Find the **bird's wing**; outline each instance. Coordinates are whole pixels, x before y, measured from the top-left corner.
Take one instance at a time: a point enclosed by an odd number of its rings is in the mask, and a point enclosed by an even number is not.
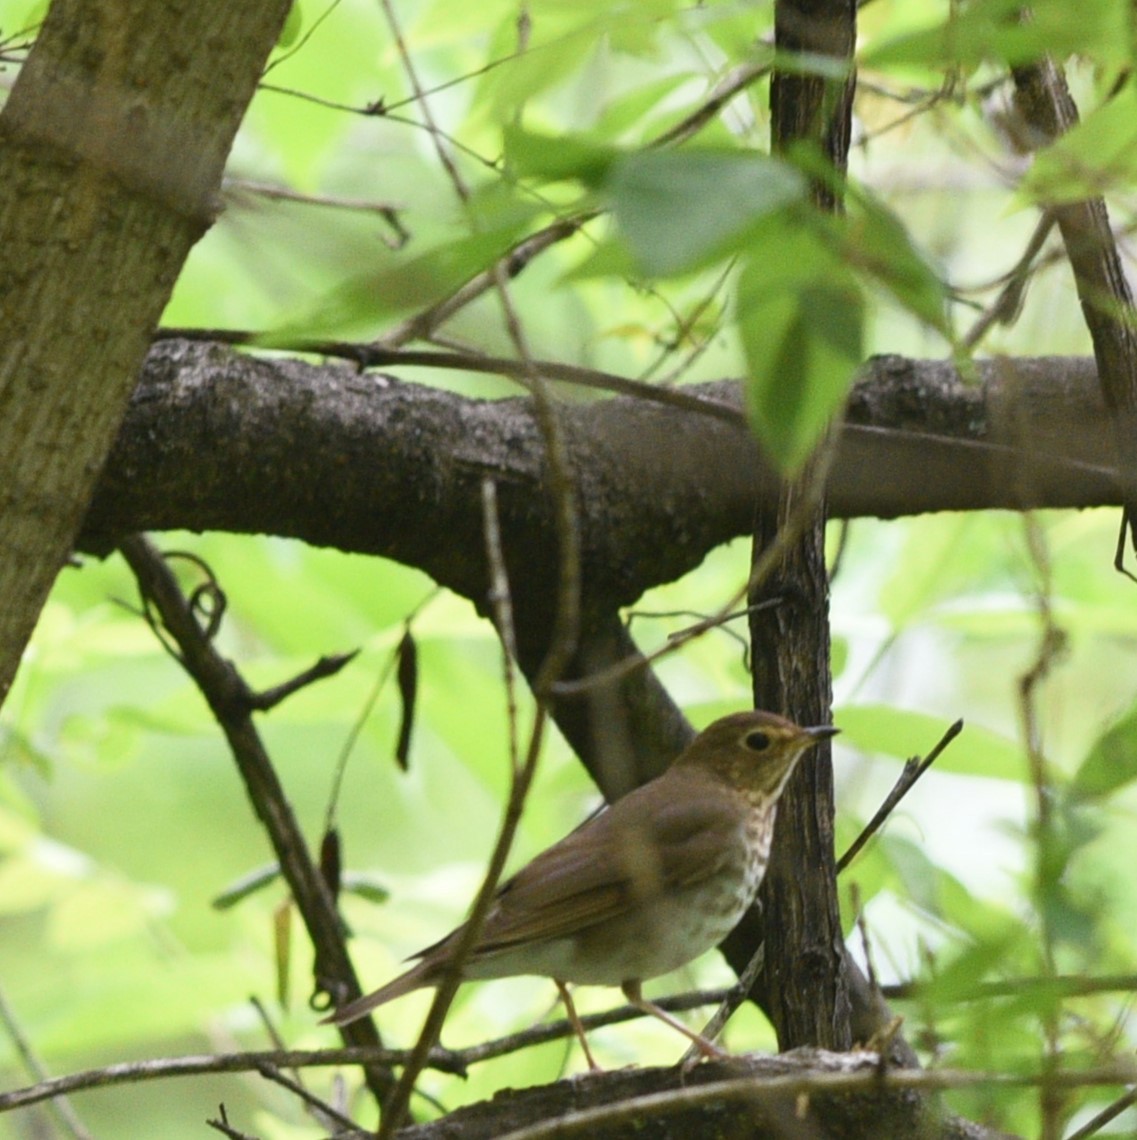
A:
[[[674,773],[667,779],[644,786],[545,851],[504,884],[497,895],[475,952],[481,955],[529,941],[542,941],[567,937],[651,901],[660,892],[694,884],[720,871],[734,855],[744,809],[715,785]]]

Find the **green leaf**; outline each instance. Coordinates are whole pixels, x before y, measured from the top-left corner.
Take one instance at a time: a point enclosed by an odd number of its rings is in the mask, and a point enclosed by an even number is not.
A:
[[[948,320],[948,292],[944,282],[913,242],[907,229],[893,212],[862,189],[856,189],[850,185],[846,188],[851,212],[844,222],[841,239],[848,264],[882,285],[910,312],[926,324],[949,337],[951,332]]]
[[[878,67],[900,64],[927,64],[944,67],[959,66],[972,69],[987,60],[1015,65],[1028,63],[1048,54],[1060,57],[1077,51],[1120,62],[1125,56],[1130,42],[1129,6],[1116,0],[1084,0],[1074,7],[1065,0],[1042,0],[1030,6],[1029,16],[1024,17],[1020,0],[974,0],[963,7],[953,5],[949,17],[941,23],[898,36],[866,51],[862,61],[865,66]]]
[[[408,260],[395,259],[390,263],[346,281],[305,312],[259,338],[257,343],[263,347],[293,344],[297,339],[349,335],[373,327],[383,318],[427,305],[451,293],[477,273],[491,266],[511,248],[523,230],[521,224],[506,224],[500,228],[447,242]]]
[[[835,411],[840,407],[863,357],[863,299],[855,281],[805,229],[772,230],[761,245],[761,261],[753,254],[740,279],[738,289],[738,322],[747,362],[744,396],[750,422],[770,458],[786,475],[795,472],[810,454]]]
[[[285,19],[276,47],[280,49],[289,47],[298,39],[303,23],[303,17],[300,0],[293,0]]]
[[[648,114],[676,90],[695,78],[694,73],[684,71],[667,75],[623,93],[605,105],[600,116],[593,129],[596,135],[607,138],[616,138],[642,122]],[[683,114],[689,110],[684,108]]]
[[[724,254],[752,224],[804,198],[806,181],[796,169],[774,158],[755,153],[687,150],[672,152],[651,151],[629,155],[614,164],[607,186],[618,225],[643,272],[652,277],[688,272]]]
[[[505,157],[512,171],[519,177],[531,177],[546,181],[578,180],[587,186],[595,188],[606,178],[612,165],[623,153],[615,147],[593,142],[579,135],[545,135],[532,132],[516,126],[507,126],[504,131]]]
[[[1110,728],[1098,739],[1075,773],[1070,789],[1071,797],[1077,801],[1103,797],[1133,782],[1137,777],[1137,706],[1133,706],[1124,717]]]
[[[1020,192],[1032,201],[1048,204],[1060,204],[1102,194],[1115,187],[1131,185],[1137,176],[1137,92],[1128,84],[1116,97],[1093,111],[1080,123],[1036,156],[1034,164],[1021,185]]]
[[[865,704],[840,707],[836,720],[846,743],[866,752],[888,755],[902,760],[928,754],[950,725],[944,718],[884,705]],[[1029,778],[1025,758],[1017,742],[983,726],[965,722],[963,733],[935,760],[934,771],[1024,781]]]

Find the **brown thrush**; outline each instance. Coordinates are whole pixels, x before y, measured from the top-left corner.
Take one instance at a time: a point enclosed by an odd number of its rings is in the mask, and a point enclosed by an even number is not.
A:
[[[591,1066],[595,1066],[564,983],[620,985],[631,1003],[680,1030],[707,1056],[722,1055],[714,1045],[641,996],[641,981],[673,971],[724,940],[753,901],[767,866],[778,799],[800,756],[812,745],[839,731],[829,726],[803,728],[775,714],[753,710],[724,717],[703,730],[663,775],[635,790],[536,857],[499,888],[475,947],[463,966],[463,978],[486,979],[526,974],[554,978]],[[328,1020],[343,1025],[412,990],[437,984],[446,971],[461,928],[419,953],[417,965],[379,989],[338,1009]]]

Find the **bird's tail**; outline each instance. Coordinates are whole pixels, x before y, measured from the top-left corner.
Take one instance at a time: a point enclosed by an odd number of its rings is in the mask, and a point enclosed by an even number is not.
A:
[[[435,984],[438,979],[438,963],[430,959],[423,959],[406,972],[374,991],[338,1008],[330,1015],[322,1020],[321,1024],[331,1023],[340,1026],[356,1021],[380,1005],[419,988]]]

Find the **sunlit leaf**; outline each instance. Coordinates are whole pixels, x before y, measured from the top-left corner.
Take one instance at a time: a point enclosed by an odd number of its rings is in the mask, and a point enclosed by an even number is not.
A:
[[[844,743],[871,753],[880,753],[902,759],[926,755],[935,745],[949,726],[949,721],[920,712],[883,705],[842,705],[836,717]],[[966,720],[961,735],[947,747],[934,763],[935,771],[1023,781],[1029,779],[1028,767],[1020,745],[1015,741],[979,724]]]
[[[1130,83],[1102,106],[1095,109],[1081,122],[1038,154],[1020,186],[1020,193],[1036,203],[1059,204],[1104,194],[1113,189],[1131,187],[1137,176],[1137,92]]]
[[[304,23],[302,7],[300,0],[292,0],[276,45],[278,49],[290,47],[298,38]]]
[[[1111,0],[1084,0],[1074,9],[1064,0],[1039,0],[1027,10],[1016,0],[974,0],[964,5],[951,5],[947,20],[916,31],[908,32],[875,45],[866,52],[862,61],[873,68],[905,63],[974,67],[985,61],[1024,65],[1047,54],[1062,56],[1075,52],[1101,53],[1115,60],[1125,57],[1130,39],[1128,5]]]

